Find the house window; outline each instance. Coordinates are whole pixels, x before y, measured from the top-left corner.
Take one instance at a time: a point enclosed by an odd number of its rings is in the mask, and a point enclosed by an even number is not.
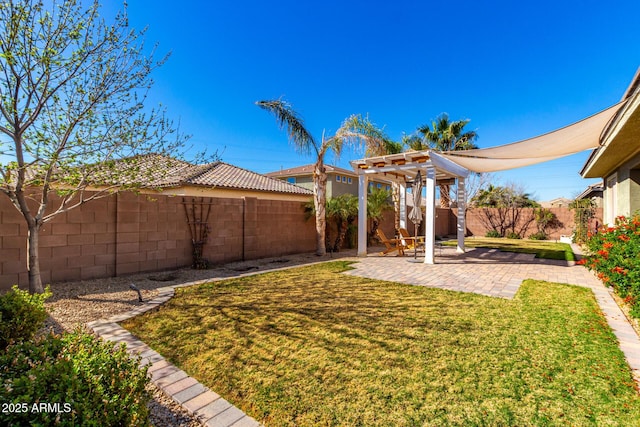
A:
[[[605,220],[609,225],[613,225],[615,222],[615,218],[617,215],[617,174],[614,174],[609,177],[606,180],[605,196],[606,200],[605,209]]]
[[[340,175],[336,175],[336,182],[340,182],[341,181],[341,177]]]
[[[382,184],[380,183],[378,183],[377,186],[378,189],[381,189],[382,188]]]
[[[285,180],[289,183],[292,184],[296,184],[296,178],[294,177],[289,177]]]
[[[352,184],[352,179],[350,176],[348,179],[348,183],[351,184]]]
[[[343,183],[347,183],[347,178],[346,176],[342,176],[342,181]]]
[[[388,192],[390,190],[390,186],[388,185],[387,184],[385,188]]]

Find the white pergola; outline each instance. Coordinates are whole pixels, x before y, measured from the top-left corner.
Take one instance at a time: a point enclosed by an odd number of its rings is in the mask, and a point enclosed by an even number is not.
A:
[[[457,222],[457,248],[458,252],[464,253],[465,217],[465,178],[469,175],[470,171],[439,154],[430,150],[423,150],[355,160],[350,162],[359,179],[358,250],[358,256],[367,256],[367,202],[368,180],[375,178],[385,181],[394,182],[400,186],[400,227],[406,228],[406,205],[407,183],[412,182],[420,171],[425,181],[426,195],[425,236],[425,252],[424,263],[432,265],[435,261],[435,194],[437,183],[445,181],[450,184],[457,182],[458,189],[457,196],[458,215]]]
[[[626,93],[621,102],[582,120],[554,131],[529,139],[496,147],[439,153],[429,150],[408,152],[390,155],[367,158],[350,162],[359,179],[358,256],[367,256],[367,228],[366,215],[368,178],[376,177],[382,180],[395,182],[400,185],[400,209],[401,227],[406,228],[406,197],[407,183],[415,179],[419,170],[425,178],[426,198],[425,235],[425,256],[424,263],[434,264],[435,228],[435,190],[437,181],[452,183],[457,180],[458,188],[458,199],[457,246],[458,252],[464,252],[465,218],[465,178],[472,172],[492,172],[511,169],[536,164],[599,147],[604,133],[608,132],[615,121],[616,114],[624,108],[628,100]],[[636,84],[638,73],[628,91]]]

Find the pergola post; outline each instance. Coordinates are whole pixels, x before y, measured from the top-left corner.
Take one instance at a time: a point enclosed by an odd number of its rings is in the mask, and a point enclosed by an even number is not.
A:
[[[403,182],[398,182],[399,190],[399,217],[400,219],[399,224],[400,228],[407,229],[407,224],[406,217],[407,219],[406,208],[406,184]]]
[[[425,255],[424,264],[435,264],[435,201],[436,179],[435,168],[430,166],[426,168],[426,186],[426,212],[424,220],[425,220]]]
[[[366,174],[360,174],[358,177],[359,182],[358,199],[358,237],[357,256],[362,257],[367,257],[367,182],[368,180]]]
[[[457,253],[465,253],[464,239],[466,230],[465,214],[466,206],[465,198],[466,200],[466,196],[465,179],[459,176],[457,186]]]

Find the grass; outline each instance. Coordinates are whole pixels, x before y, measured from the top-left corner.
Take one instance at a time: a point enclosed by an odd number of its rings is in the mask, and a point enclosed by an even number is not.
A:
[[[176,296],[157,311],[126,321],[125,326],[182,369],[267,426],[347,425],[352,426],[527,425],[637,425],[640,415],[640,401],[629,368],[590,290],[585,288],[527,280],[513,300],[371,280],[339,274],[349,267],[347,262],[333,262],[179,289]]]
[[[523,239],[491,238],[485,237],[474,237],[465,239],[465,246],[471,247],[494,248],[507,252],[529,253],[535,254],[537,258],[561,260],[572,261],[576,261],[570,245],[566,243],[559,243],[546,241]],[[442,245],[451,246],[456,246],[456,241],[446,241]]]

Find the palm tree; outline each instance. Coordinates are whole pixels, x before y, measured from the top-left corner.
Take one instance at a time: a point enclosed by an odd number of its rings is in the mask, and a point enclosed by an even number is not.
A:
[[[333,151],[335,158],[339,157],[344,144],[363,145],[367,147],[367,151],[375,152],[389,144],[389,138],[365,117],[358,115],[352,115],[345,120],[334,136],[326,137],[324,130],[320,140],[316,140],[306,128],[302,120],[289,103],[281,99],[275,100],[264,100],[256,102],[258,106],[272,113],[281,129],[286,129],[290,142],[299,153],[307,155],[312,154],[316,157],[313,174],[314,189],[313,187],[316,222],[316,255],[326,255],[325,239],[326,231],[326,217],[325,213],[326,197],[326,185],[327,177],[324,165],[324,157],[328,151]]]
[[[418,128],[418,132],[423,136],[422,141],[419,145],[415,139],[410,140],[409,148],[416,149],[430,149],[440,151],[459,151],[479,148],[474,143],[477,138],[477,133],[474,131],[464,131],[464,127],[470,122],[466,120],[451,121],[446,113],[443,113],[432,122],[431,126],[425,125]],[[450,188],[448,184],[440,184],[440,201],[441,207],[446,208],[450,207]]]
[[[327,217],[334,221],[336,225],[337,235],[333,245],[329,244],[331,248],[332,252],[339,252],[345,239],[349,226],[357,219],[358,213],[358,197],[351,194],[343,194],[337,197],[328,199],[326,206]]]

